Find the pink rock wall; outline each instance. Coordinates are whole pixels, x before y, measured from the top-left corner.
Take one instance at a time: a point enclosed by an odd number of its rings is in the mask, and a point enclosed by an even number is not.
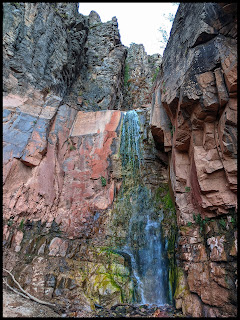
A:
[[[179,266],[184,270],[185,280],[178,280],[178,291],[181,281],[185,283],[185,298],[178,292],[175,296],[177,307],[182,309],[184,313],[193,316],[227,316],[236,314],[236,257],[232,256],[236,231],[237,191],[237,64],[235,32],[236,22],[234,7],[226,4],[181,4],[173,24],[170,39],[164,53],[162,68],[155,83],[152,105],[151,126],[156,145],[159,150],[168,152],[169,162],[170,181],[174,194],[180,237],[178,243]],[[186,15],[189,20],[183,20]],[[212,15],[214,8],[216,15]],[[193,307],[193,301],[197,308]]]
[[[4,141],[4,146],[12,149],[4,163],[3,171],[4,175],[3,199],[4,219],[8,219],[13,216],[15,222],[20,222],[23,217],[32,220],[38,220],[50,222],[54,220],[61,225],[62,231],[66,232],[69,238],[78,237],[81,233],[92,232],[90,227],[95,213],[111,207],[114,197],[115,183],[111,177],[109,166],[109,158],[112,153],[111,147],[114,140],[117,136],[117,130],[121,117],[121,111],[78,112],[69,106],[60,104],[61,99],[55,98],[51,105],[42,106],[40,98],[38,108],[26,108],[24,101],[28,98],[8,95],[4,100],[4,107],[6,111],[11,111],[12,117],[17,117],[11,128],[20,136],[24,130],[15,125],[24,112],[25,117],[31,116],[35,117],[28,133],[28,139],[17,155],[14,140]],[[106,186],[102,186],[101,177],[106,180]],[[21,114],[17,114],[16,108],[21,108]],[[5,122],[9,129],[11,119]],[[42,126],[40,121],[45,121],[46,127]],[[56,100],[60,105],[56,107]]]

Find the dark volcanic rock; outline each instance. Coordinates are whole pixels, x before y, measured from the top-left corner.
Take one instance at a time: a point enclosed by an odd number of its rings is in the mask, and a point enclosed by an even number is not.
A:
[[[75,85],[75,90],[78,95],[83,110],[91,110],[96,111],[100,110],[113,109],[119,110],[121,107],[123,98],[122,94],[123,82],[123,67],[126,55],[126,48],[121,43],[117,20],[114,16],[111,21],[102,23],[99,16],[96,12],[91,11],[88,21],[89,25],[89,31],[87,41],[85,46],[86,54],[84,64],[79,77]]]
[[[4,58],[3,79],[3,88],[6,93],[11,89],[14,94],[16,90],[23,92],[27,90],[28,84],[33,86],[40,90],[44,90],[46,94],[51,90],[63,97],[71,86],[80,69],[83,62],[83,49],[88,33],[87,19],[77,11],[77,4],[65,3],[4,3],[3,18],[3,54]]]

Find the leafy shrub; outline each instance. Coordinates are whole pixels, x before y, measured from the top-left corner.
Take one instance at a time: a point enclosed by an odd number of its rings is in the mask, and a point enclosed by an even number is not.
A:
[[[223,218],[219,220],[219,224],[225,229],[226,229],[226,222]]]
[[[200,214],[199,214],[196,216],[193,212],[193,218],[196,223],[197,224],[198,224],[200,228],[200,232],[204,231],[203,230],[204,225],[210,221],[213,221],[211,220],[207,217],[204,219],[203,220]]]

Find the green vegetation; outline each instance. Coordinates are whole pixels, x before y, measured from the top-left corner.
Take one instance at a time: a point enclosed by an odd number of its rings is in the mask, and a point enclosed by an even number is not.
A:
[[[106,180],[102,175],[101,177],[101,182],[103,187],[106,186]]]
[[[23,231],[24,225],[24,219],[22,219],[19,225],[19,230]]]
[[[176,264],[175,251],[175,247],[177,232],[177,224],[176,217],[175,206],[170,194],[169,187],[167,184],[162,184],[157,190],[155,194],[155,200],[158,204],[164,211],[163,219],[161,224],[163,232],[163,236],[167,241],[167,255],[169,266],[169,297],[172,304],[173,302],[173,298],[176,288],[177,273]]]
[[[196,217],[195,213],[193,213],[193,218],[197,225],[198,224],[200,228],[200,232],[201,234],[206,223],[211,222],[209,221],[213,221],[209,219],[211,218],[206,217],[205,219],[202,219],[201,215],[199,213]]]
[[[190,192],[191,188],[188,186],[186,186],[185,189],[186,192]]]
[[[60,11],[56,8],[55,7],[55,12],[63,19],[67,19],[68,17],[69,16],[65,13],[58,12]]]
[[[175,207],[175,206],[170,195],[170,194],[169,190],[166,195],[162,198],[162,202],[164,203],[164,208],[169,209],[170,209],[174,210],[175,213]]]
[[[232,217],[231,216],[231,221],[230,221],[233,225],[233,227],[236,227],[237,224],[235,219]]]
[[[157,67],[152,78],[152,83],[154,83],[154,81],[155,81],[160,69],[161,68]]]
[[[126,62],[125,64],[124,75],[124,87],[128,86],[129,82],[128,84],[129,76],[129,66]]]
[[[222,218],[219,220],[219,223],[223,229],[226,229],[226,220]]]
[[[13,6],[14,5],[18,8],[20,8],[20,3],[13,2]]]
[[[12,217],[10,218],[9,219],[7,223],[8,226],[12,226],[13,222],[13,218]]]
[[[172,126],[171,131],[171,135],[173,138],[173,134],[175,131],[175,126]]]
[[[70,146],[70,151],[76,150],[76,147],[73,145]]]

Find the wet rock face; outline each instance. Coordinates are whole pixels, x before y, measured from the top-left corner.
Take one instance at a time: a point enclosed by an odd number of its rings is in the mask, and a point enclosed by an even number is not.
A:
[[[122,117],[121,111],[108,109],[120,109],[122,101],[123,69],[126,50],[120,41],[116,17],[106,23],[102,23],[97,13],[93,12],[87,18],[77,13],[77,5],[73,3],[48,4],[6,3],[4,7],[4,96],[3,125],[4,137],[3,142],[4,210],[4,266],[13,273],[24,288],[33,295],[65,305],[70,302],[72,306],[76,305],[90,312],[95,303],[109,307],[116,303],[133,301],[134,295],[134,283],[126,257],[110,250],[107,232],[114,198],[121,186],[121,178],[118,158],[120,126]],[[145,128],[143,137],[148,138],[149,131]]]
[[[155,90],[152,103],[151,125],[153,135],[158,149],[169,153],[170,178],[176,201],[178,225],[183,234],[180,238],[178,248],[180,261],[186,275],[184,282],[186,286],[185,295],[176,293],[176,300],[177,306],[182,308],[185,314],[196,316],[205,316],[236,315],[236,289],[235,258],[231,253],[235,252],[234,235],[236,231],[235,223],[237,206],[237,161],[236,157],[237,141],[237,70],[236,9],[234,4],[201,3],[195,4],[180,4],[173,24],[171,35],[163,56],[162,67],[155,83]],[[193,301],[197,307],[192,308]],[[215,268],[218,263],[219,269]]]
[[[94,306],[93,302],[109,308],[116,303],[134,301],[136,284],[133,278],[131,267],[131,259],[129,255],[112,249],[115,233],[119,239],[125,229],[111,225],[114,198],[121,188],[122,178],[120,151],[120,127],[123,114],[118,110],[109,110],[94,112],[86,112],[78,111],[66,105],[60,105],[52,122],[49,123],[45,153],[38,152],[38,146],[35,140],[30,138],[27,146],[21,151],[29,157],[22,158],[6,159],[4,169],[4,264],[7,270],[11,270],[24,288],[33,295],[65,305],[70,302],[72,308],[77,305],[89,312]],[[142,180],[155,191],[160,182],[166,182],[166,168],[162,168],[154,151],[154,144],[146,119],[149,119],[149,110],[138,110],[141,125],[140,132],[141,140],[144,146]],[[44,129],[35,122],[35,130]],[[12,141],[9,145],[14,153],[15,146]]]
[[[118,150],[118,137],[121,118],[121,112],[117,110],[110,110],[85,113],[74,109],[66,105],[61,105],[58,109],[53,122],[49,125],[45,152],[43,156],[38,145],[34,137],[40,137],[41,132],[33,131],[26,147],[22,146],[22,152],[26,157],[10,159],[5,160],[4,207],[4,246],[5,250],[4,259],[4,264],[7,269],[13,271],[22,286],[34,295],[47,299],[61,300],[64,296],[64,305],[68,300],[83,305],[91,310],[91,301],[108,306],[118,302],[131,301],[133,294],[133,283],[129,269],[125,265],[125,258],[115,253],[107,251],[105,236],[114,196],[118,181],[112,177],[111,168],[112,155]],[[11,153],[15,152],[13,141],[9,141],[8,146],[12,147]],[[45,129],[40,124],[36,123],[36,129]]]

